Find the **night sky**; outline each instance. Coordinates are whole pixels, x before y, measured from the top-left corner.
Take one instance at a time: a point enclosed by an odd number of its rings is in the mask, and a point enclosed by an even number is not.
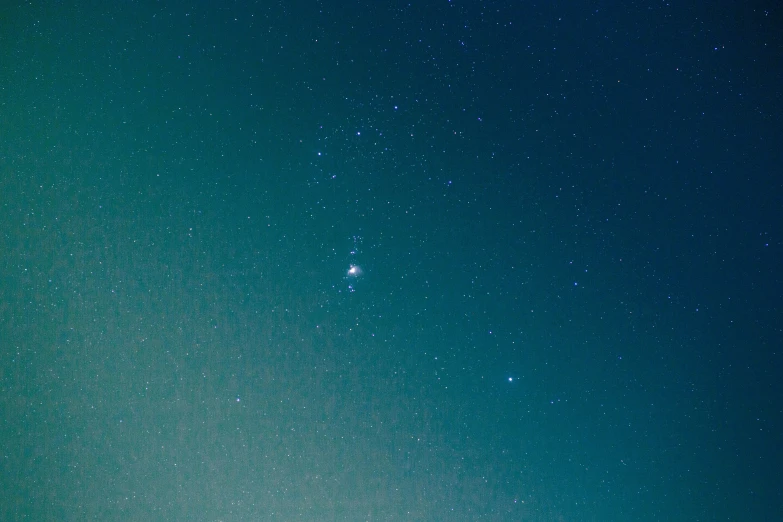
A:
[[[783,510],[783,45],[781,6],[756,2],[537,2],[501,0],[202,2],[14,2],[0,11],[0,521],[252,521],[657,521],[774,520]]]

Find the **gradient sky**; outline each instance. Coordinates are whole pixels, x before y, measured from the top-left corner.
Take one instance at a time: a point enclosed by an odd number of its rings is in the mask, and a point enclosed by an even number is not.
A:
[[[783,511],[782,399],[783,47],[781,7],[730,1],[706,4],[478,1],[358,2],[293,0],[284,2],[14,2],[0,18],[0,520],[615,521],[772,520]]]

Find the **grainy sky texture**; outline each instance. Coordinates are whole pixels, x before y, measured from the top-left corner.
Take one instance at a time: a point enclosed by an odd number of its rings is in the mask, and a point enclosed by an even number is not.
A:
[[[783,18],[777,3],[717,2],[339,1],[296,0],[281,2],[6,2],[0,12],[0,520],[63,521],[657,521],[771,520],[783,512],[783,359],[783,172]]]

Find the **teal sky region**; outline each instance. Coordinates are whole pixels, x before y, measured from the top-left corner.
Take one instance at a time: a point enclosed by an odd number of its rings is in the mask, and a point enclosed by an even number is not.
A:
[[[342,2],[295,0],[288,2],[11,2],[0,21],[0,520],[550,521],[774,520],[783,509],[781,340],[783,156],[780,6],[760,3],[541,3],[498,1]]]

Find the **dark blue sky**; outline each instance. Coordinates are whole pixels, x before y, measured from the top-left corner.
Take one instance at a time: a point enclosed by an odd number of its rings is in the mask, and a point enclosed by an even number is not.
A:
[[[769,520],[781,511],[781,264],[782,22],[779,7],[733,2],[699,5],[447,1],[346,3],[297,0],[280,5],[140,2],[11,6],[1,20],[0,73],[0,357],[3,520]]]

